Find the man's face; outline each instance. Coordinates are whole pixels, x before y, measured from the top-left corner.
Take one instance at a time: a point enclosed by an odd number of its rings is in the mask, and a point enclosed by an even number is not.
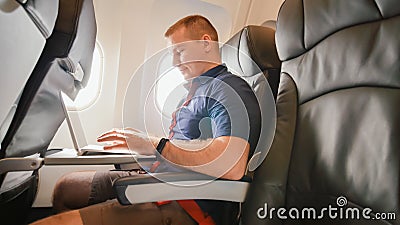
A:
[[[209,60],[207,60],[206,47],[205,49],[204,41],[198,40],[194,40],[188,35],[185,27],[182,27],[168,37],[173,57],[173,66],[177,67],[183,75],[185,80],[188,80],[196,77],[207,71],[206,64]]]

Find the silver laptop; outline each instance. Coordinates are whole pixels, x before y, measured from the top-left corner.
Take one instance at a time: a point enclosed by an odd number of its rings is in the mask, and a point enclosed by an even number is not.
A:
[[[104,146],[100,145],[88,145],[86,137],[83,128],[79,115],[78,111],[75,110],[74,103],[64,92],[60,92],[60,99],[65,116],[73,144],[74,148],[79,156],[86,155],[90,153],[97,154],[128,154],[133,155],[131,154],[137,155],[136,151],[126,149],[122,149],[104,150]],[[66,102],[68,102],[69,108],[66,107]]]

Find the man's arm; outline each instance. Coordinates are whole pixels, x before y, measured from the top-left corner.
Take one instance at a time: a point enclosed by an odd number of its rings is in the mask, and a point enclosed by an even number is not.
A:
[[[222,136],[218,138],[201,141],[184,141],[174,140],[166,144],[162,153],[163,156],[172,163],[179,165],[197,172],[203,173],[211,176],[234,180],[238,180],[242,178],[245,172],[250,147],[247,141],[241,138],[230,136]],[[196,148],[196,146],[201,146],[200,148]]]
[[[179,140],[172,140],[165,145],[162,155],[165,159],[174,164],[201,173],[220,178],[235,180],[241,179],[245,172],[250,147],[248,142],[242,138],[231,136],[222,136],[213,139],[203,140],[191,140],[187,141]],[[143,133],[130,130],[113,130],[101,135],[98,139],[99,142],[110,142],[111,144],[104,149],[124,148],[135,149],[139,154],[148,155],[155,155],[155,146],[157,146],[160,138],[148,136]]]

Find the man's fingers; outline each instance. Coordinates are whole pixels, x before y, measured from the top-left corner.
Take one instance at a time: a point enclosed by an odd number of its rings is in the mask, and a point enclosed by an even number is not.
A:
[[[99,138],[97,139],[102,138],[106,136],[113,135],[117,134],[117,132],[114,128],[113,130],[108,131],[104,133],[97,137]]]
[[[126,143],[124,142],[116,142],[110,145],[104,146],[104,150],[108,150],[119,149],[123,148],[124,149],[128,149],[128,147]]]
[[[113,141],[124,141],[124,143],[127,137],[125,135],[117,133],[109,133],[111,134],[106,134],[99,137],[97,139],[98,142]]]
[[[98,135],[98,139],[101,138],[108,136],[115,135],[122,135],[138,133],[144,133],[141,131],[133,128],[127,127],[129,128],[121,129],[117,129],[115,128],[102,134],[99,137]]]

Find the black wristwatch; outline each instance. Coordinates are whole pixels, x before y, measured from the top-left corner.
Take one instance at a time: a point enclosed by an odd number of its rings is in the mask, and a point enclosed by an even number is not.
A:
[[[161,138],[161,139],[158,144],[156,148],[157,152],[159,152],[160,156],[161,155],[164,148],[166,144],[169,140],[170,139],[165,138]]]

